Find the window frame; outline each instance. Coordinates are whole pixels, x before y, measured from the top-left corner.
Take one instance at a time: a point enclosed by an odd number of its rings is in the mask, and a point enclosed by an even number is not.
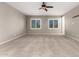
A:
[[[41,18],[31,18],[30,21],[30,29],[35,30],[39,30],[43,27],[41,26],[42,24]],[[32,20],[40,20],[40,28],[32,28]]]
[[[48,21],[48,29],[52,30],[53,29],[58,29],[59,27],[59,19],[57,18],[49,18]],[[54,25],[54,20],[58,20],[58,28],[55,28]],[[50,28],[49,23],[50,20],[53,20],[53,28]]]

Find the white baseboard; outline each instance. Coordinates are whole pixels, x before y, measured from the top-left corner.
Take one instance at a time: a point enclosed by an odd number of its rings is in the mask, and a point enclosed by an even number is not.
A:
[[[29,34],[36,35],[66,35],[62,33],[27,33],[28,36],[28,34],[31,35]]]
[[[13,38],[10,38],[7,40],[0,43],[0,45],[4,44],[8,42],[16,39],[25,35],[31,35],[29,34],[36,35],[63,35],[65,34],[57,33],[51,33],[53,34],[47,33],[29,33],[23,32],[25,33],[21,33],[17,35],[12,37]]]
[[[17,38],[21,37],[27,33],[21,33],[17,35],[12,37],[12,38],[2,42],[0,44],[1,45],[13,40],[17,39]]]
[[[68,37],[74,40],[75,40],[79,41],[79,38],[75,37],[74,35],[68,34],[65,36]]]

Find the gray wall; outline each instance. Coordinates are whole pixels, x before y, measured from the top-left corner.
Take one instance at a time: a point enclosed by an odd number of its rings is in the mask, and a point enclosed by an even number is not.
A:
[[[67,13],[65,14],[65,18],[66,24],[65,22],[66,28],[66,35],[71,37],[78,38],[79,38],[79,17],[73,18],[72,17],[76,15],[79,15],[79,6],[76,7]]]
[[[4,3],[0,3],[0,42],[3,42],[8,40],[19,34],[23,33],[25,30],[25,19],[24,15],[20,13],[20,12],[15,9]]]
[[[28,16],[27,19],[27,32],[33,34],[31,33],[36,34],[63,34],[63,32],[61,20],[62,20],[61,17],[57,17],[47,16]],[[41,18],[42,22],[42,29],[38,30],[32,30],[30,27],[30,19],[32,18]],[[50,18],[60,18],[59,23],[59,28],[57,29],[49,30],[48,27],[48,19]]]

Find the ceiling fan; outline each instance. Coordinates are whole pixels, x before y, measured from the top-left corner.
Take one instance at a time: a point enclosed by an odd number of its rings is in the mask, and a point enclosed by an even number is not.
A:
[[[79,17],[79,15],[76,15],[71,18],[74,18]]]
[[[47,12],[48,11],[47,8],[55,8],[52,6],[47,6],[45,2],[43,2],[41,6],[42,7],[38,9],[42,9],[46,11]]]

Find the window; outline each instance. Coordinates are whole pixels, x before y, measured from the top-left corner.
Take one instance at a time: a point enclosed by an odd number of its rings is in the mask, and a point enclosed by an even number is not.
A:
[[[31,19],[31,28],[34,29],[40,29],[41,27],[41,19]]]
[[[54,28],[58,28],[58,20],[53,20],[49,19],[48,22],[48,26],[50,29]]]
[[[58,20],[54,20],[54,28],[58,28]]]
[[[53,28],[53,20],[49,20],[49,27],[52,28]]]

